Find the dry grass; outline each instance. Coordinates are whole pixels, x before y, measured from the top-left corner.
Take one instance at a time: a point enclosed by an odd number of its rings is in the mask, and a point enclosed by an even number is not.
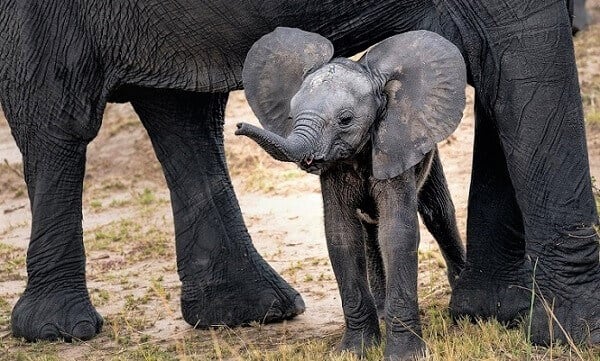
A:
[[[103,332],[94,340],[73,345],[46,342],[27,344],[13,338],[0,336],[0,360],[64,360],[61,356],[67,350],[80,349],[76,359],[83,360],[204,360],[299,361],[312,360],[357,361],[356,356],[334,350],[341,337],[342,330],[307,338],[295,326],[283,324],[275,332],[271,326],[254,325],[243,328],[217,328],[207,331],[196,331],[186,327],[165,337],[155,335],[157,322],[164,317],[176,317],[177,310],[178,287],[168,286],[161,276],[152,278],[144,285],[125,285],[120,292],[127,293],[123,300],[114,300],[111,291],[92,289],[91,294],[96,307],[117,302],[119,307],[106,317]],[[551,348],[533,347],[528,342],[526,321],[520,328],[509,329],[494,321],[472,323],[466,320],[454,323],[446,310],[449,290],[443,282],[445,276],[435,257],[427,252],[420,252],[420,270],[433,276],[420,283],[421,314],[423,322],[423,336],[428,348],[424,360],[439,361],[494,360],[580,360],[589,361],[600,360],[600,348],[591,348],[563,345],[556,345]],[[0,326],[7,323],[10,310],[8,303],[0,299]],[[382,359],[383,346],[368,350],[366,360],[373,361]],[[293,264],[290,268],[301,269],[314,263],[309,260],[302,264]]]

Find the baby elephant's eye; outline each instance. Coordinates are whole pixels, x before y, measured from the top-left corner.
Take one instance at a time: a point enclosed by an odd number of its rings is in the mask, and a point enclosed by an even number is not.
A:
[[[343,126],[347,126],[348,125],[352,122],[353,118],[352,114],[348,113],[342,113],[338,118],[339,124]]]

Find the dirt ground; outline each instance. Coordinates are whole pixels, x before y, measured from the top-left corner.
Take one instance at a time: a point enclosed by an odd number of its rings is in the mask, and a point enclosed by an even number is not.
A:
[[[87,257],[88,284],[93,302],[106,321],[103,331],[93,342],[77,345],[52,344],[52,350],[62,359],[78,359],[93,351],[105,350],[107,355],[117,355],[133,343],[159,343],[185,350],[184,339],[206,340],[207,348],[213,348],[214,333],[194,330],[182,320],[179,307],[180,286],[176,272],[172,218],[167,187],[145,131],[129,104],[111,104],[107,107],[101,133],[89,147],[84,196],[84,226]],[[233,92],[227,105],[225,130],[227,153],[234,184],[246,223],[259,252],[303,295],[307,308],[305,313],[286,323],[261,327],[230,330],[234,338],[267,344],[339,334],[343,324],[340,300],[326,250],[322,217],[322,204],[317,176],[305,174],[292,165],[275,162],[248,140],[235,137],[233,133],[237,122],[246,121],[257,123],[241,92]],[[24,259],[29,237],[30,213],[26,190],[21,175],[21,159],[5,119],[0,113],[0,258],[0,358],[13,359],[20,353],[36,347],[17,342],[1,342],[10,337],[9,314],[25,286],[26,274]],[[458,225],[464,240],[471,162],[473,132],[472,89],[467,89],[469,102],[458,130],[439,147],[446,174],[457,211]],[[586,112],[600,112],[600,40],[600,27],[596,25],[576,41]],[[443,304],[449,297],[449,288],[443,274],[443,262],[429,233],[421,226],[421,272],[419,281],[421,303],[434,299]],[[587,130],[592,175],[598,180],[600,176],[600,125],[590,121]],[[600,6],[593,2],[595,19]]]

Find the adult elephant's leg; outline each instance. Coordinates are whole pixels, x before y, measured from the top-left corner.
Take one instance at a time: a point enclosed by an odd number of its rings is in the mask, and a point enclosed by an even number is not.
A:
[[[224,110],[228,94],[201,94],[159,90],[146,92],[132,103],[147,129],[169,185],[174,215],[178,271],[182,284],[182,312],[185,320],[195,327],[206,327],[212,325],[239,325],[254,322],[273,322],[293,317],[305,311],[301,296],[285,282],[261,257],[255,250],[243,221],[240,209],[229,178],[224,155],[223,132]]]
[[[600,269],[598,236],[594,227],[598,224],[595,201],[592,194],[584,128],[582,106],[567,16],[560,17],[546,10],[542,16],[563,19],[562,23],[539,20],[543,27],[532,34],[525,35],[521,42],[507,44],[502,63],[510,70],[501,74],[496,108],[500,134],[525,225],[526,257],[533,272],[538,300],[534,315],[532,341],[539,343],[549,343],[554,338],[565,341],[565,336],[558,326],[548,327],[548,314],[540,302],[545,300],[561,325],[576,342],[590,340],[600,344]]]
[[[525,241],[525,262],[522,268],[512,267],[505,272],[508,278],[513,278],[527,271],[526,286],[531,288],[535,280],[536,301],[532,320],[532,340],[537,343],[550,343],[553,339],[566,340],[563,329],[577,342],[588,341],[600,344],[600,269],[598,236],[594,228],[599,222],[592,193],[584,130],[582,106],[579,89],[567,9],[563,0],[541,2],[491,1],[463,3],[462,9],[477,13],[469,21],[462,24],[466,33],[472,25],[470,32],[486,44],[476,52],[485,58],[471,64],[473,74],[479,73],[480,79],[475,78],[475,85],[484,102],[485,110],[495,117],[501,144],[506,158],[509,173],[523,221]],[[561,324],[550,327],[548,313],[543,304],[552,308],[552,316]],[[514,299],[505,299],[498,302],[514,302]],[[476,59],[477,54],[471,50],[470,54]]]
[[[525,247],[522,217],[509,175],[503,150],[498,136],[494,118],[483,110],[480,97],[476,97],[476,119],[472,175],[468,208],[467,233],[467,258],[466,265],[453,292],[450,305],[451,312],[454,317],[494,317],[503,322],[511,322],[530,306],[524,283],[528,277],[525,272],[515,272],[515,270],[523,270]]]
[[[65,119],[55,119],[50,115],[58,109],[68,109],[68,106],[60,106],[41,100],[37,102],[31,101],[29,105],[37,105],[37,109],[27,110],[17,107],[17,103],[2,99],[6,114],[23,155],[25,179],[27,183],[31,203],[32,219],[31,238],[27,254],[27,287],[14,307],[11,320],[13,335],[30,340],[79,339],[88,340],[100,332],[103,321],[92,305],[86,286],[85,273],[85,257],[82,236],[82,190],[85,167],[85,157],[88,141],[73,133],[75,126],[72,122],[64,123]]]

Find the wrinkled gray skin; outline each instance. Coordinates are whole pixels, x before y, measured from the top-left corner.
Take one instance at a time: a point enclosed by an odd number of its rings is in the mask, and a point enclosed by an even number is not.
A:
[[[300,88],[291,101],[289,121],[293,122],[293,130],[284,141],[271,133],[247,124],[239,124],[236,134],[250,136],[275,158],[298,163],[303,170],[321,175],[327,244],[333,269],[337,279],[344,311],[346,329],[340,348],[362,354],[367,347],[379,341],[380,335],[377,313],[386,320],[386,357],[412,358],[424,352],[417,298],[417,249],[419,241],[417,210],[439,245],[448,266],[449,282],[453,287],[464,264],[464,250],[457,230],[453,206],[436,148],[426,154],[420,162],[397,176],[385,179],[377,179],[373,176],[372,139],[380,121],[395,121],[386,119],[386,97],[383,86],[385,82],[375,78],[377,74],[360,64],[344,58],[338,58],[322,66],[305,77]],[[454,94],[458,109],[464,107],[465,79],[456,83],[460,90]],[[398,134],[398,141],[402,142],[403,134]],[[279,70],[285,73],[285,62]],[[460,119],[460,112],[451,115]],[[458,65],[464,68],[462,60]]]
[[[593,228],[598,222],[590,180],[581,103],[566,0],[527,1],[517,0],[332,0],[310,1],[288,0],[117,0],[1,0],[0,5],[0,102],[22,156],[32,213],[31,238],[27,255],[27,286],[12,312],[11,325],[14,335],[31,340],[65,338],[89,339],[101,331],[102,319],[93,306],[86,286],[81,204],[87,145],[97,136],[106,102],[131,102],[147,130],[169,185],[174,216],[178,274],[182,282],[181,307],[184,320],[197,328],[216,324],[239,325],[257,321],[281,321],[304,311],[303,299],[256,252],[244,223],[226,166],[223,139],[223,121],[228,92],[242,87],[242,63],[253,43],[279,26],[296,27],[322,35],[332,41],[337,56],[349,56],[395,34],[424,28],[442,35],[459,48],[467,64],[469,82],[475,89],[475,143],[467,225],[467,263],[452,294],[451,311],[455,316],[496,317],[506,322],[528,314],[533,266],[539,292],[553,304],[562,328],[554,324],[550,335],[547,314],[539,302],[533,306],[532,341],[543,344],[566,339],[562,329],[576,341],[600,343],[600,271],[598,238]]]

